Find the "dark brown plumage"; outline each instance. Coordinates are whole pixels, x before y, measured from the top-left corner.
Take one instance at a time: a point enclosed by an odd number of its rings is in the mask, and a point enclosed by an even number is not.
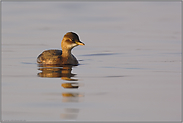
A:
[[[78,65],[78,61],[77,60],[74,56],[73,54],[72,56],[71,50],[75,47],[79,45],[86,45],[80,41],[78,36],[77,34],[72,32],[69,32],[65,34],[61,43],[62,50],[53,49],[44,51],[37,57],[37,63],[41,64],[42,65]]]

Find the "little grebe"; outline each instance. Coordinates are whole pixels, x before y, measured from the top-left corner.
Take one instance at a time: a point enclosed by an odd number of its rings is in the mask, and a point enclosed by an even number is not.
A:
[[[62,50],[53,49],[44,51],[37,57],[37,62],[42,65],[78,65],[78,61],[77,60],[74,56],[74,55],[71,54],[71,50],[76,46],[81,45],[86,45],[80,41],[78,35],[76,33],[72,32],[69,32],[65,34],[61,43],[61,46]]]

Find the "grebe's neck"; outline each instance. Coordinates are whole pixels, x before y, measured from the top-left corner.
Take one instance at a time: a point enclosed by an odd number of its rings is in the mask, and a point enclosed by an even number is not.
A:
[[[62,56],[64,57],[68,57],[72,56],[71,51],[71,49],[67,50],[69,49],[66,49],[62,48]]]
[[[64,37],[61,43],[62,52],[62,56],[65,57],[72,57],[71,50],[76,46],[78,45],[74,43],[68,39]]]

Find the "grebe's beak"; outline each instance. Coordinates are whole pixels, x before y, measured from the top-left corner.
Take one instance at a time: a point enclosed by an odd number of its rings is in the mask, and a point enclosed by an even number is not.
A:
[[[78,45],[86,45],[84,43],[80,41],[79,41],[74,42]]]

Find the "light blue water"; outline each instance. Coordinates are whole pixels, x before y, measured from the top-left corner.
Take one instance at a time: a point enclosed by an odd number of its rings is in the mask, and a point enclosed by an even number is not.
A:
[[[181,121],[181,2],[2,2],[2,94],[2,120],[43,121],[105,121]],[[79,46],[73,49],[73,53],[79,61],[80,65],[72,68],[72,70],[54,69],[41,69],[37,67],[36,58],[43,50],[53,48],[59,49],[64,34],[69,31],[74,31],[79,35],[81,40],[87,45]],[[76,87],[74,88],[63,88],[67,85]],[[65,77],[62,73],[66,73]],[[70,79],[75,81],[68,81]]]

